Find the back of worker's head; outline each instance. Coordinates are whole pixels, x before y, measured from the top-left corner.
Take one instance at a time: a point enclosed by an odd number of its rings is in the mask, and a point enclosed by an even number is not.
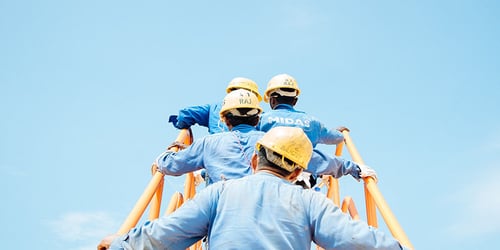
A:
[[[293,105],[297,102],[297,98],[300,93],[300,89],[299,88],[296,80],[291,76],[287,74],[280,74],[273,77],[268,83],[267,88],[265,92],[264,99],[265,102],[270,102],[272,109],[277,104],[288,104]]]
[[[263,109],[259,105],[259,101],[257,97],[254,93],[249,91],[245,89],[238,89],[228,93],[225,97],[221,108],[220,115],[221,119],[230,125],[235,126],[241,124],[246,124],[256,126],[259,120],[259,116]]]
[[[252,80],[247,78],[241,77],[236,77],[231,80],[226,89],[226,93],[229,93],[235,90],[240,89],[245,89],[254,93],[257,97],[260,102],[262,99],[258,89],[258,85]]]
[[[257,170],[262,169],[269,169],[269,168],[283,176],[287,176],[297,169],[306,169],[312,155],[313,146],[308,137],[301,128],[293,127],[287,127],[279,126],[271,129],[256,143],[257,152],[257,156],[259,160]]]

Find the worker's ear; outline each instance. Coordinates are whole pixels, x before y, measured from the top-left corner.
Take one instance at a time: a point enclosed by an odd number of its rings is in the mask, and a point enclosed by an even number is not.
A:
[[[251,166],[254,173],[256,172],[256,170],[258,163],[258,158],[256,153],[255,152],[252,156],[251,161]]]
[[[287,178],[290,182],[294,182],[301,173],[302,173],[303,169],[299,167],[297,167]]]
[[[224,116],[220,118],[220,121],[225,124],[228,128],[230,130],[232,130],[233,126],[229,123],[228,119]]]
[[[276,107],[278,103],[277,102],[276,97],[270,97],[269,100],[269,104],[272,110],[273,108],[274,110],[275,105]]]

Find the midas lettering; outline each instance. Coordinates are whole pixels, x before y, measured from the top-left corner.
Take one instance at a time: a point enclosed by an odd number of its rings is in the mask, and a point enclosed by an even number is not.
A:
[[[269,117],[268,120],[269,123],[276,123],[286,125],[293,125],[301,127],[310,127],[310,120],[306,119],[299,119],[280,117]]]

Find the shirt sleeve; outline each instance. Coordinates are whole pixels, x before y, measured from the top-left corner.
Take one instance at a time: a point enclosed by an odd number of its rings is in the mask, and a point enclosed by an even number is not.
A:
[[[210,107],[210,103],[205,105],[193,106],[182,109],[179,111],[178,120],[175,126],[179,129],[189,128],[191,126],[195,124],[199,124],[201,126],[208,127],[209,121]]]
[[[318,122],[320,126],[319,133],[319,139],[318,143],[332,145],[338,144],[342,142],[343,142],[344,138],[343,134],[339,131],[335,129],[329,129],[322,124],[323,123]]]
[[[202,190],[191,200],[189,200],[173,213],[153,221],[149,221],[139,227],[134,228],[125,235],[112,242],[110,249],[172,249],[176,250],[185,249],[203,238],[208,232],[210,224],[215,214],[217,202],[222,185],[215,184]]]
[[[336,178],[339,178],[343,176],[348,174],[352,176],[358,180],[361,178],[359,174],[360,172],[359,165],[352,161],[344,159],[339,157],[327,155],[317,149],[313,149],[313,153],[307,169],[306,171],[318,175],[324,174],[327,175],[331,175]]]
[[[366,222],[358,220],[352,220],[350,216],[342,212],[332,201],[327,199],[320,193],[309,192],[310,196],[309,209],[311,228],[314,228],[313,237],[313,241],[318,245],[326,249],[377,249],[398,250],[402,249],[398,241],[391,236],[377,229],[367,225]]]
[[[166,175],[178,176],[183,174],[201,169],[204,164],[204,154],[203,154],[205,142],[205,138],[201,138],[203,139],[196,140],[189,146],[184,149],[177,152],[171,152],[167,154],[160,155],[160,156],[156,161],[160,172]]]

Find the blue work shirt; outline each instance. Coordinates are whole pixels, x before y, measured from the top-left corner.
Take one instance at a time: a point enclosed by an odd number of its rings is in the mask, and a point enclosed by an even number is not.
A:
[[[255,150],[256,143],[265,133],[261,131],[257,131],[252,125],[241,124],[234,127],[231,132],[226,132],[209,135],[201,139],[195,141],[185,149],[178,152],[170,152],[162,154],[157,160],[158,170],[164,174],[168,175],[177,176],[204,168],[208,177],[207,183],[208,185],[223,179],[237,179],[252,173],[251,166],[251,158]],[[313,154],[306,170],[314,175],[331,175],[337,179],[348,174],[359,180],[360,167],[355,162],[338,157],[327,155],[317,149],[313,149]]]
[[[360,173],[360,169],[358,164],[350,160],[349,160],[335,156],[328,155],[317,149],[313,149],[313,153],[310,160],[306,171],[314,175],[331,175],[336,178],[339,178],[345,175],[350,175],[357,180],[361,180]]]
[[[303,130],[311,141],[314,147],[318,144],[327,144],[331,145],[341,143],[344,139],[342,133],[336,130],[332,130],[327,128],[318,120],[314,117],[309,115],[304,112],[296,110],[292,105],[284,104],[279,104],[272,110],[263,113],[256,129],[266,132],[272,128],[278,126],[298,127],[303,129]]]
[[[232,131],[213,134],[194,141],[191,145],[180,151],[160,155],[157,160],[158,170],[164,174],[169,175],[177,176],[200,169],[204,168],[209,178],[207,184],[209,184],[223,180],[235,179],[252,174],[251,163],[252,156],[255,151],[255,147],[257,140],[263,136],[264,132],[256,130],[254,126],[243,124],[233,127]]]
[[[128,234],[118,238],[112,242],[110,249],[185,249],[208,234],[208,249],[311,249],[311,242],[326,249],[401,249],[400,244],[392,237],[360,220],[353,220],[323,194],[302,188],[267,172],[258,172],[257,174],[234,180],[217,183],[206,188],[171,214],[132,229]]]
[[[220,112],[222,105],[221,101],[218,103],[208,104],[204,105],[187,107],[180,110],[177,118],[177,122],[178,123],[174,124],[176,128],[181,129],[188,128],[193,125],[198,124],[201,126],[207,127],[210,134],[229,131],[226,125],[220,119]]]
[[[252,174],[251,165],[251,158],[255,150],[255,144],[265,133],[261,131],[257,131],[253,126],[242,124],[233,128],[231,132],[219,133],[207,136],[199,140],[195,140],[192,144],[185,149],[178,152],[166,152],[159,156],[157,160],[158,170],[165,175],[177,176],[204,168],[208,176],[207,185],[217,182],[221,180],[236,179]],[[337,179],[345,175],[350,175],[357,180],[360,180],[360,169],[358,164],[352,161],[338,157],[328,155],[317,149],[314,149],[306,171],[314,175],[331,175]]]

